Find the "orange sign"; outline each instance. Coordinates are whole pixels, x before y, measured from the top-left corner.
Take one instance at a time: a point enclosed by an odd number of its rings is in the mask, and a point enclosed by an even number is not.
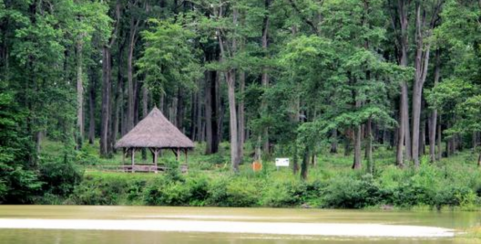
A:
[[[258,171],[262,170],[262,164],[260,162],[256,161],[252,163],[252,167],[253,171],[257,172]]]

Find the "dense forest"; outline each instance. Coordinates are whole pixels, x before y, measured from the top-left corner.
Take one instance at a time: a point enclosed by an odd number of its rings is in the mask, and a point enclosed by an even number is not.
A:
[[[192,140],[203,145],[204,154],[217,154],[222,142],[229,142],[231,171],[238,172],[240,164],[278,155],[291,158],[292,173],[304,179],[320,154],[341,152],[352,161],[352,169],[373,173],[375,168],[374,152],[385,147],[390,153],[391,163],[402,170],[436,162],[462,151],[473,151],[480,165],[481,92],[481,26],[480,1],[465,0],[217,0],[0,0],[0,202],[27,202],[23,196],[47,189],[49,180],[61,178],[75,182],[79,181],[77,174],[69,175],[66,162],[76,162],[84,147],[98,143],[99,154],[103,159],[115,156],[114,142],[129,131],[156,106],[170,121]],[[44,139],[62,144],[56,159],[42,157]],[[59,185],[54,192],[61,194],[73,190]]]

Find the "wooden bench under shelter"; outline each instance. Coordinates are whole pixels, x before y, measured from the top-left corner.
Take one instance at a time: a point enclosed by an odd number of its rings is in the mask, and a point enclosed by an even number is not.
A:
[[[185,163],[180,166],[181,172],[187,172],[188,154],[188,150],[193,149],[195,144],[166,118],[159,109],[155,107],[151,112],[130,131],[115,143],[115,148],[123,148],[123,164],[122,168],[124,172],[156,172],[168,170],[163,166],[158,166],[158,159],[161,154],[161,150],[171,150],[176,156],[177,161],[180,162],[181,153],[184,153],[185,157]],[[135,165],[135,152],[144,148],[149,149],[153,156],[153,165]],[[130,165],[125,165],[125,155],[130,156]]]

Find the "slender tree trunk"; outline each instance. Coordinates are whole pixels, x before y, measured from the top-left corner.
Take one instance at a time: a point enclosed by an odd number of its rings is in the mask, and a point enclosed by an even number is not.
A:
[[[165,98],[164,93],[161,93],[159,99],[159,107],[158,107],[161,112],[165,115],[166,115],[165,104]]]
[[[308,147],[305,147],[303,154],[303,158],[301,166],[301,175],[300,175],[302,180],[307,180],[308,172],[308,165],[309,163],[310,155]]]
[[[81,149],[84,142],[84,130],[85,132],[84,125],[84,94],[83,67],[84,63],[83,54],[84,45],[82,40],[78,40],[77,43],[77,126],[78,132],[77,145],[77,149]]]
[[[355,129],[354,151],[354,159],[352,167],[352,169],[361,169],[361,140],[362,134],[361,125],[357,125]],[[357,108],[361,107],[361,101],[355,101],[355,107]]]
[[[268,54],[268,41],[269,19],[269,12],[270,0],[265,0],[265,10],[266,12],[263,23],[264,23],[262,31],[262,48],[265,54],[266,58]],[[263,149],[264,153],[269,154],[270,143],[269,140],[268,128],[266,126],[263,130],[263,139],[264,137],[263,144]],[[261,78],[264,89],[268,89],[269,83],[269,79],[267,66],[263,68],[262,78]],[[267,109],[267,105],[266,101],[263,101],[261,112],[265,114]]]
[[[372,123],[372,119],[370,116],[366,124],[367,131],[366,132],[367,136],[366,141],[367,141],[366,146],[366,154],[368,166],[368,171],[371,173],[373,173],[374,169],[373,154],[373,146]]]
[[[244,149],[245,133],[245,122],[244,101],[245,79],[245,72],[241,71],[239,75],[239,91],[241,95],[241,98],[239,99],[238,106],[238,141],[239,139],[238,146],[238,158],[241,163],[243,160]]]
[[[109,139],[108,137],[109,133],[110,115],[110,111],[111,81],[111,68],[110,47],[103,47],[103,84],[102,91],[101,124],[100,149],[100,153],[102,157],[107,157],[109,153]]]
[[[83,43],[80,39],[79,41],[78,39],[76,48],[77,54],[77,122],[78,132],[77,145],[77,149],[81,149],[83,143],[84,133],[84,123],[83,100],[83,73],[82,69],[83,63],[83,58],[82,54],[83,50]]]
[[[228,85],[228,97],[230,116],[230,137],[231,159],[232,167],[235,173],[239,171],[238,146],[238,140],[237,135],[238,137],[237,122],[238,124],[236,111],[235,90],[235,74],[234,70],[229,70],[226,74],[226,78]]]
[[[115,142],[117,139],[118,134],[120,126],[121,117],[122,103],[122,97],[121,95],[123,90],[122,87],[122,82],[123,84],[122,78],[118,79],[117,86],[117,90],[113,96],[114,97],[115,97],[114,109],[112,123],[112,129],[113,127],[111,134],[111,142]],[[113,149],[114,153],[117,150]]]
[[[89,144],[93,145],[94,144],[95,136],[95,113],[96,93],[96,85],[97,76],[94,70],[91,70],[91,76],[89,90]]]
[[[236,70],[232,67],[228,67],[225,72],[225,76],[228,87],[228,96],[230,128],[230,140],[231,160],[232,168],[235,173],[239,171],[238,144],[238,125],[236,107],[236,96],[235,92],[236,78]],[[234,33],[233,37],[228,37],[221,34],[218,35],[218,42],[220,49],[220,62],[224,63],[226,58],[233,58],[233,56],[237,51],[237,46],[236,33]],[[238,10],[235,6],[232,10],[232,16],[233,24],[236,26],[238,22]],[[222,16],[223,7],[221,7],[220,12],[220,16]]]
[[[423,119],[421,125],[421,131],[420,136],[421,134],[420,140],[419,157],[420,157],[425,154],[426,154],[426,126],[427,124],[425,119]],[[423,106],[422,109],[423,111]]]
[[[361,169],[361,126],[359,125],[360,126],[356,126],[355,131],[354,151],[354,159],[352,167],[352,169]]]
[[[442,157],[442,148],[441,144],[442,138],[442,128],[441,121],[441,117],[439,114],[439,117],[437,127],[437,156],[436,160],[440,160]]]
[[[127,63],[127,73],[128,81],[127,85],[128,87],[127,92],[128,96],[127,117],[127,130],[130,131],[134,127],[135,115],[135,105],[134,96],[135,96],[133,76],[133,65],[134,51],[137,33],[137,27],[140,21],[136,21],[133,16],[130,20],[130,26],[129,45]]]
[[[201,90],[200,89],[196,97],[197,102],[196,105],[197,105],[196,108],[197,112],[195,113],[197,114],[196,119],[196,132],[195,132],[197,136],[196,137],[199,142],[201,142],[204,140],[202,135],[203,133],[203,119],[202,121],[203,115],[204,117],[202,110],[203,112],[202,100],[201,98],[203,95]],[[202,84],[200,84],[200,87],[202,87]]]
[[[436,138],[438,125],[437,124],[437,109],[432,109],[429,125],[429,143],[430,147],[429,151],[430,155],[430,160],[432,163],[436,161],[437,160],[435,148],[436,146]],[[440,50],[436,50],[435,61],[434,82],[434,86],[437,86],[438,83],[440,78]]]
[[[144,82],[142,85],[142,112],[143,118],[147,117],[148,113],[149,113],[148,108],[148,102],[149,102],[148,98],[149,92],[147,86],[148,85]],[[147,152],[145,148],[142,151],[142,159],[145,160],[147,159]],[[156,155],[157,157],[157,153],[155,153]]]
[[[110,140],[111,118],[111,66],[111,48],[115,41],[118,32],[120,20],[120,2],[121,1],[117,0],[115,12],[116,16],[116,26],[111,36],[109,43],[103,46],[103,57],[102,62],[103,68],[102,79],[103,77],[102,90],[101,122],[100,149],[100,154],[102,157],[106,157],[110,155],[112,146]]]
[[[338,146],[337,137],[337,129],[332,129],[331,134],[331,144],[330,153],[336,154],[337,152],[337,144]]]
[[[118,41],[117,59],[116,57],[117,65],[117,84],[116,89],[113,95],[114,101],[114,105],[112,106],[114,109],[113,113],[112,126],[113,128],[111,134],[111,141],[114,142],[116,141],[121,126],[123,112],[123,108],[124,80],[122,66],[122,57],[123,51],[125,47],[125,42],[123,38],[119,38]]]
[[[426,20],[429,16],[426,16],[426,11],[422,9],[423,2],[417,2],[416,7],[416,22],[415,29],[416,42],[415,67],[415,76],[413,88],[412,107],[412,155],[415,166],[418,167],[420,163],[419,160],[419,147],[418,145],[419,141],[420,123],[421,107],[423,87],[426,80],[427,72],[429,63],[431,42],[427,42],[425,39],[426,36],[430,37],[432,29],[433,29],[438,18],[436,18],[441,7],[443,0],[434,7],[431,20],[427,31],[426,24]]]
[[[473,136],[472,145],[472,149],[474,153],[477,151],[477,148],[480,144],[480,133],[482,132],[478,131],[477,132],[473,132],[472,138]]]
[[[178,88],[177,100],[176,119],[176,123],[177,127],[181,130],[183,130],[183,124],[184,110],[183,99],[183,95],[181,89],[181,87]]]
[[[205,106],[205,118],[206,124],[205,122],[206,128],[206,154],[212,154],[218,152],[218,132],[217,119],[218,109],[216,105],[218,103],[216,91],[217,81],[216,82],[217,72],[215,71],[206,71],[206,82],[205,99],[206,97]]]
[[[401,88],[400,113],[398,138],[397,149],[397,164],[400,168],[404,166],[403,157],[403,153],[405,150],[405,156],[407,160],[411,160],[411,147],[409,119],[408,104],[408,85],[406,81],[401,81]],[[400,57],[399,62],[400,66],[407,67],[408,36],[408,15],[410,0],[398,0],[398,20],[400,24]]]

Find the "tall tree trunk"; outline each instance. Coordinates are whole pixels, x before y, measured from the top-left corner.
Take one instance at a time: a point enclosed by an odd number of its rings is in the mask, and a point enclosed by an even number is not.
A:
[[[183,94],[181,90],[181,87],[178,88],[177,100],[176,119],[176,124],[178,128],[182,131],[183,129],[183,121],[184,111],[183,98]]]
[[[362,134],[361,129],[361,125],[357,125],[355,129],[354,151],[354,158],[353,162],[352,169],[361,169],[361,140]],[[356,103],[355,107],[359,108],[361,105],[361,101],[357,101],[354,103]]]
[[[310,157],[310,153],[308,147],[305,147],[305,148],[303,152],[303,158],[301,166],[301,173],[300,175],[302,180],[307,180],[308,172],[308,166]]]
[[[83,50],[83,44],[82,40],[78,40],[76,45],[77,57],[77,122],[78,132],[77,145],[77,149],[81,149],[83,143],[84,133],[84,122],[83,101],[83,73],[82,69],[83,63],[83,58],[82,54]],[[82,38],[82,34],[81,37],[79,38]]]
[[[244,101],[245,79],[245,72],[241,71],[239,75],[239,91],[241,95],[238,104],[238,141],[239,139],[238,146],[238,158],[241,163],[243,160],[244,149],[245,135],[245,122]]]
[[[100,149],[101,156],[106,157],[109,155],[109,139],[108,134],[109,136],[110,114],[110,107],[111,85],[111,68],[110,47],[103,47],[103,82],[102,91],[101,124]]]
[[[195,113],[197,114],[196,119],[196,132],[195,132],[197,136],[196,137],[199,142],[205,141],[202,135],[204,130],[203,129],[203,119],[202,121],[203,116],[204,116],[202,111],[203,111],[202,101],[204,101],[201,98],[203,95],[201,90],[200,89],[196,97],[197,100],[196,107],[197,112]],[[202,87],[202,84],[200,84],[200,87]],[[206,84],[208,83],[206,82],[205,82]]]
[[[429,125],[429,143],[430,147],[429,151],[430,155],[430,160],[432,163],[436,161],[437,160],[435,148],[436,146],[436,137],[438,125],[437,124],[437,109],[432,109]],[[435,61],[434,82],[434,87],[436,87],[439,81],[440,77],[440,50],[437,50],[435,54]]]
[[[420,141],[419,153],[419,157],[420,157],[426,153],[426,149],[425,151],[426,145],[426,126],[427,124],[425,119],[423,119],[421,123]],[[423,111],[423,107],[422,105],[422,109]]]
[[[330,153],[336,154],[337,152],[337,144],[338,146],[337,139],[338,141],[337,136],[337,129],[332,129],[331,134],[331,142]]]
[[[142,112],[143,118],[147,117],[148,113],[149,113],[148,108],[148,104],[149,100],[148,98],[149,92],[147,86],[148,85],[144,82],[142,85]],[[147,150],[144,148],[142,151],[142,159],[145,160],[147,159]]]
[[[96,85],[97,75],[93,68],[90,72],[91,74],[89,90],[89,140],[89,144],[93,145],[94,144],[95,136],[95,114],[96,94],[96,89],[97,83]]]
[[[128,95],[127,118],[127,130],[130,131],[134,127],[135,115],[135,96],[133,76],[133,61],[134,51],[137,34],[137,28],[140,21],[136,21],[133,16],[130,20],[130,25],[129,44],[127,64],[128,90]]]
[[[370,116],[366,124],[366,126],[367,131],[366,132],[367,136],[366,141],[367,141],[366,146],[366,154],[368,166],[368,171],[371,173],[373,173],[374,169],[373,154],[373,146],[372,123],[372,119]]]
[[[265,0],[265,11],[266,11],[263,23],[264,23],[262,28],[262,48],[264,52],[265,58],[268,56],[268,41],[269,19],[269,12],[270,0]],[[265,154],[269,154],[270,143],[269,140],[268,128],[266,126],[263,130],[263,139],[264,137],[263,144],[263,150]],[[267,67],[263,67],[263,71],[261,81],[262,79],[262,85],[267,91],[269,84],[269,80],[268,71]],[[267,106],[266,101],[263,100],[262,108],[261,110],[262,114],[266,114]]]
[[[122,119],[123,111],[123,107],[124,81],[122,65],[122,57],[123,51],[125,47],[125,43],[124,38],[119,38],[118,41],[117,59],[116,57],[117,65],[117,82],[116,89],[113,95],[114,99],[114,105],[112,106],[114,109],[112,123],[112,128],[113,127],[111,135],[111,142],[115,142],[118,136],[120,129],[118,129],[124,125],[121,125],[123,118]]]
[[[441,8],[443,1],[440,1],[433,7],[433,11],[427,31],[426,20],[426,10],[421,8],[424,2],[417,2],[416,7],[416,19],[415,32],[416,42],[415,65],[415,76],[413,88],[412,105],[412,155],[415,167],[419,167],[419,140],[421,107],[423,87],[426,80],[427,72],[429,63],[431,42],[427,42],[425,38],[430,36],[433,28],[438,20],[437,16]]]
[[[206,81],[205,98],[206,98],[205,105],[205,121],[206,121],[205,125],[206,129],[205,128],[206,138],[206,154],[212,154],[218,152],[218,130],[217,121],[218,109],[216,105],[218,101],[217,102],[217,97],[216,93],[217,89],[217,80],[216,82],[217,72],[215,71],[206,71]]]
[[[354,151],[354,159],[352,167],[352,169],[361,169],[361,127],[359,124],[355,129]]]
[[[120,20],[120,0],[117,0],[116,3],[115,16],[116,14],[116,26],[111,36],[109,43],[103,46],[103,57],[102,61],[103,69],[102,77],[103,79],[102,90],[101,123],[100,148],[100,154],[102,157],[106,157],[110,155],[111,151],[111,144],[109,138],[111,126],[110,120],[111,112],[111,48],[115,41],[118,32]]]
[[[403,157],[403,153],[405,150],[405,156],[407,160],[411,160],[411,147],[409,119],[408,104],[408,85],[406,81],[401,81],[401,88],[400,111],[399,127],[397,149],[397,164],[400,168],[404,166]],[[403,67],[407,66],[408,38],[408,15],[410,0],[398,0],[398,20],[400,24],[400,54],[399,65]]]
[[[442,127],[441,123],[442,123],[440,114],[439,117],[437,127],[437,156],[436,160],[440,160],[442,157],[442,148],[441,144],[442,138]]]
[[[122,104],[122,100],[123,84],[122,86],[123,81],[122,78],[118,79],[115,95],[114,93],[113,97],[115,98],[114,105],[113,104],[114,109],[112,123],[111,142],[112,143],[114,143],[117,139],[120,126],[121,116]],[[117,150],[113,149],[114,153],[115,152]]]
[[[235,94],[235,70],[230,70],[226,72],[226,78],[228,85],[228,97],[230,116],[230,138],[231,158],[231,162],[234,173],[239,171],[238,144],[238,137],[237,139],[238,134],[237,125],[238,121],[237,120]]]

